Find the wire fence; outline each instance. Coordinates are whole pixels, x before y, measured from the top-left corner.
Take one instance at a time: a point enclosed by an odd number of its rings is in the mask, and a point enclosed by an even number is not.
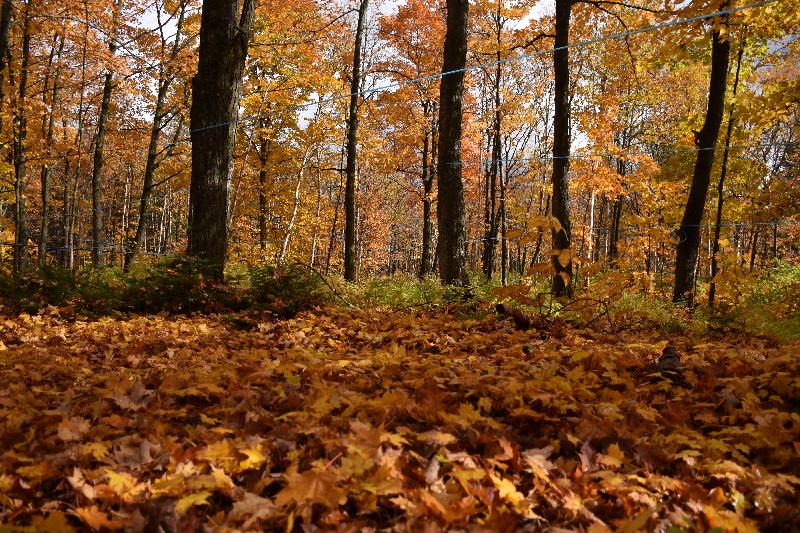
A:
[[[321,98],[317,101],[271,109],[269,113],[255,113],[229,121],[217,123],[189,130],[189,136],[176,141],[176,143],[191,141],[191,135],[209,130],[270,117],[278,113],[299,111],[336,102],[354,97],[365,98],[373,95],[398,89],[406,86],[442,78],[451,75],[479,70],[490,67],[515,62],[563,50],[588,47],[592,45],[626,38],[632,36],[675,27],[711,19],[766,6],[779,0],[764,0],[742,6],[723,9],[714,12],[657,24],[578,42],[550,49],[521,54],[506,58],[489,61],[443,72],[431,73],[410,79],[361,90],[356,93],[346,93],[325,98]]]

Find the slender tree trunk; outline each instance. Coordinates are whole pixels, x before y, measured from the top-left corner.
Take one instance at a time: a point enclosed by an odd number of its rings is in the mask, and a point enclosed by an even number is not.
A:
[[[223,279],[228,246],[228,230],[227,226],[239,101],[242,89],[242,78],[257,0],[204,0],[201,19],[198,71],[192,82],[191,130],[192,148],[192,176],[190,188],[189,238],[188,253],[209,263],[209,273],[218,280]]]
[[[467,286],[469,281],[466,263],[466,214],[462,178],[461,153],[462,121],[462,104],[464,88],[464,68],[466,64],[467,40],[468,0],[447,0],[447,28],[444,46],[443,72],[454,72],[442,78],[440,88],[439,153],[437,177],[438,181],[437,214],[439,233],[438,256],[441,281],[445,284]]]
[[[313,269],[315,266],[315,261],[317,254],[317,248],[318,234],[320,223],[320,218],[322,202],[321,170],[320,167],[320,158],[319,149],[317,149],[316,160],[317,158],[317,166],[316,185],[317,195],[315,215],[312,238],[309,266]]]
[[[143,189],[140,197],[139,214],[137,222],[135,235],[125,255],[124,271],[128,272],[141,252],[145,231],[150,200],[153,190],[154,177],[157,166],[158,145],[164,116],[164,103],[167,91],[167,85],[164,80],[160,78],[158,93],[153,118],[143,179]]]
[[[506,287],[508,279],[508,266],[509,258],[507,238],[507,231],[506,186],[506,182],[502,171],[499,176],[500,184],[499,216],[500,220],[501,246],[501,285]]]
[[[731,103],[728,114],[728,122],[725,139],[725,143],[719,181],[717,187],[717,203],[716,218],[714,230],[713,247],[711,262],[711,280],[709,288],[709,307],[713,308],[715,303],[716,287],[716,283],[715,278],[718,272],[718,255],[720,251],[720,245],[719,245],[722,223],[724,200],[724,185],[727,173],[730,145],[734,122],[733,118],[735,107],[735,103]],[[737,63],[732,94],[734,100],[737,94],[740,75],[740,71],[745,43],[742,39],[737,57]]]
[[[10,56],[9,37],[13,13],[11,0],[3,0],[0,9],[0,107],[2,107],[4,102],[4,81],[5,73],[8,67],[8,57]],[[0,131],[2,131],[3,123],[3,118],[0,112]]]
[[[754,226],[752,238],[751,251],[750,255],[749,268],[749,272],[751,273],[754,271],[758,248],[758,242],[760,237],[760,233],[757,227]]]
[[[102,174],[104,145],[113,87],[113,70],[109,65],[106,72],[98,122],[98,126],[93,163],[92,182],[92,260],[94,268],[102,267],[103,231]],[[110,56],[114,55],[117,49],[116,34],[116,28],[117,24],[115,20],[108,47]],[[121,8],[118,0],[115,10]],[[114,19],[118,16],[115,12]]]
[[[169,88],[175,76],[169,71],[168,67],[162,64],[159,72],[158,89],[153,117],[143,180],[143,187],[140,202],[136,233],[125,254],[123,268],[127,273],[140,254],[144,237],[150,199],[153,191],[155,174],[159,166],[158,155],[158,147],[160,138],[164,125],[166,100]],[[187,2],[183,1],[180,7],[173,44],[169,59],[170,63],[176,60],[180,50],[181,38]],[[183,115],[181,115],[175,137],[177,141],[183,126]],[[162,50],[166,44],[162,37]]]
[[[431,213],[432,201],[431,196],[433,181],[430,177],[429,166],[429,160],[430,138],[432,131],[426,128],[423,144],[422,157],[422,162],[423,204],[422,237],[422,245],[419,275],[420,279],[424,279],[430,270],[431,250],[431,240],[432,228]]]
[[[13,270],[17,273],[26,268],[28,252],[27,217],[25,206],[26,170],[27,166],[27,90],[29,71],[31,38],[30,29],[30,6],[26,1],[24,13],[22,57],[17,106],[15,112],[14,124],[15,128],[14,153],[15,187],[15,240]]]
[[[552,246],[554,250],[570,249],[571,244],[571,229],[569,211],[568,173],[570,149],[570,114],[569,91],[570,78],[569,67],[569,36],[572,0],[556,0],[556,13],[554,55],[555,96],[552,192],[552,214],[562,227],[552,229]],[[566,266],[562,265],[554,255],[553,262],[556,273],[553,279],[552,290],[556,296],[571,296],[573,270],[571,258]]]
[[[58,100],[61,78],[62,65],[60,60],[63,53],[65,40],[63,31],[58,37],[57,51],[54,55],[53,61],[57,64],[53,79],[53,85],[50,97],[49,110],[45,124],[43,120],[43,133],[48,158],[50,154],[54,134],[55,110]],[[42,206],[38,250],[38,259],[40,267],[46,264],[47,245],[49,226],[49,206],[51,163],[48,161],[42,165],[40,177]],[[46,95],[42,96],[46,101]]]
[[[307,148],[301,160],[297,182],[294,193],[293,211],[288,224],[282,245],[280,254],[278,258],[278,264],[284,264],[286,259],[291,235],[296,222],[297,216],[301,202],[301,197],[300,193],[303,180],[308,153],[308,149]]]
[[[258,177],[259,219],[259,226],[260,248],[262,252],[266,252],[268,235],[267,220],[268,203],[267,199],[266,190],[268,174],[268,165],[270,146],[269,140],[265,137],[262,140],[259,153],[259,162],[260,164]]]
[[[360,93],[362,57],[362,45],[369,0],[361,0],[355,37],[352,75],[350,91],[350,101],[348,114],[347,131],[345,197],[345,239],[344,262],[344,279],[353,283],[356,279],[356,175],[357,153],[358,108]]]
[[[623,198],[620,196],[613,202],[611,210],[611,222],[608,257],[612,263],[617,259],[619,252],[620,224],[624,202]]]
[[[678,302],[687,301],[691,304],[693,300],[694,275],[694,267],[697,261],[700,241],[700,224],[702,220],[709,186],[716,145],[723,116],[730,49],[730,42],[720,34],[720,30],[713,30],[712,42],[711,70],[708,107],[705,121],[702,130],[696,134],[697,144],[699,148],[691,187],[679,233],[680,240],[677,249],[673,301]]]
[[[496,60],[493,92],[494,106],[494,120],[492,136],[492,147],[487,184],[489,188],[489,205],[487,209],[487,230],[484,239],[484,251],[482,259],[483,272],[487,279],[491,279],[495,266],[496,251],[502,215],[501,210],[497,205],[497,195],[498,181],[502,182],[502,125],[501,102],[502,66],[501,60],[502,34],[502,1],[498,1],[495,15],[496,33]],[[504,188],[501,182],[500,189]]]
[[[81,85],[78,112],[78,126],[76,136],[76,161],[73,182],[68,184],[69,179],[65,169],[64,184],[64,196],[63,217],[65,249],[64,264],[69,270],[75,269],[75,234],[74,229],[77,212],[77,193],[82,167],[84,123],[86,113],[85,104],[87,57],[89,28],[88,13],[88,4],[84,2],[85,19],[81,64]]]
[[[590,202],[589,224],[588,247],[588,252],[587,256],[589,261],[593,261],[594,254],[593,250],[594,240],[594,230],[595,218],[594,214],[595,210],[595,192],[592,188]]]

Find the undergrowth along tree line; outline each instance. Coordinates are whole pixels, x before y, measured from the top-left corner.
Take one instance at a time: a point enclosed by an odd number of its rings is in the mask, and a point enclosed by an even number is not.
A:
[[[144,6],[132,0],[97,0],[80,4],[3,0],[0,24],[3,167],[3,263],[19,275],[38,266],[60,266],[71,271],[117,265],[128,270],[152,256],[182,255],[185,250],[209,264],[212,278],[221,279],[225,263],[301,263],[326,275],[342,272],[348,280],[386,273],[439,273],[445,283],[468,284],[468,271],[500,277],[503,285],[520,276],[529,287],[552,275],[551,293],[568,295],[610,265],[680,299],[693,299],[698,285],[713,280],[719,299],[734,302],[738,278],[798,259],[797,133],[798,103],[796,1],[667,3],[662,6],[558,0],[554,10],[526,1],[426,2],[411,0],[392,6],[358,2],[350,9],[309,0],[299,2],[182,0]]]

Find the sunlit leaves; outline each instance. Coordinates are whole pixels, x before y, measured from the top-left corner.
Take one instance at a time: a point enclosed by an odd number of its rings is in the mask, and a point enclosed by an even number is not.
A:
[[[768,348],[754,339],[693,341],[677,337],[689,388],[654,378],[654,360],[667,342],[655,331],[610,338],[597,331],[567,330],[561,338],[543,338],[540,330],[519,331],[489,313],[462,321],[448,314],[411,313],[383,314],[355,309],[330,309],[278,324],[266,316],[255,331],[236,331],[227,321],[200,317],[176,319],[157,318],[67,323],[57,318],[21,317],[6,325],[33,345],[16,344],[10,334],[0,370],[11,390],[0,392],[4,446],[0,461],[0,504],[11,512],[29,504],[34,511],[21,519],[0,513],[1,521],[36,527],[122,529],[157,511],[180,524],[212,523],[242,530],[282,528],[289,524],[348,524],[360,517],[373,525],[382,523],[383,513],[401,513],[409,523],[460,527],[502,516],[516,526],[529,523],[588,529],[649,527],[662,522],[745,529],[764,522],[795,496],[800,480],[791,473],[800,421],[789,409],[798,364],[792,347]],[[97,342],[98,350],[67,353],[47,344],[49,330],[61,331],[61,342],[74,348]],[[63,516],[36,506],[39,500],[63,509]],[[535,299],[522,287],[508,287],[507,292]],[[115,358],[102,357],[103,346],[114,346]],[[126,355],[142,354],[134,365]]]

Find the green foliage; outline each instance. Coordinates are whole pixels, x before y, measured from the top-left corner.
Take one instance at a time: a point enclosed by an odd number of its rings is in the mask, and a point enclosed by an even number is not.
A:
[[[447,291],[442,287],[437,278],[430,276],[422,280],[408,274],[397,274],[392,276],[370,278],[353,289],[353,300],[366,307],[380,307],[399,308],[431,306],[442,302]]]
[[[251,305],[258,309],[269,310],[281,317],[288,318],[293,317],[299,312],[324,303],[330,299],[329,292],[326,291],[320,276],[311,271],[295,265],[277,267],[270,265],[263,265],[249,270],[250,286],[247,297]]]
[[[142,267],[132,272],[125,280],[125,301],[122,307],[139,312],[159,312],[182,313],[220,311],[232,307],[239,307],[237,296],[224,284],[216,281],[206,275],[208,268],[201,260],[183,258],[175,258],[155,264]]]
[[[781,263],[753,281],[742,289],[745,296],[739,305],[720,314],[720,319],[726,319],[732,325],[752,334],[767,337],[780,342],[800,339],[800,269],[800,265]]]
[[[43,307],[50,305],[60,306],[69,303],[76,295],[78,290],[76,278],[67,270],[57,267],[46,267],[39,270],[14,275],[6,271],[0,280],[0,297],[4,305],[15,307],[27,312],[34,312]]]
[[[666,299],[655,296],[638,293],[626,293],[609,308],[612,319],[616,326],[628,330],[633,330],[654,328],[668,334],[684,333],[687,328],[688,316]]]

